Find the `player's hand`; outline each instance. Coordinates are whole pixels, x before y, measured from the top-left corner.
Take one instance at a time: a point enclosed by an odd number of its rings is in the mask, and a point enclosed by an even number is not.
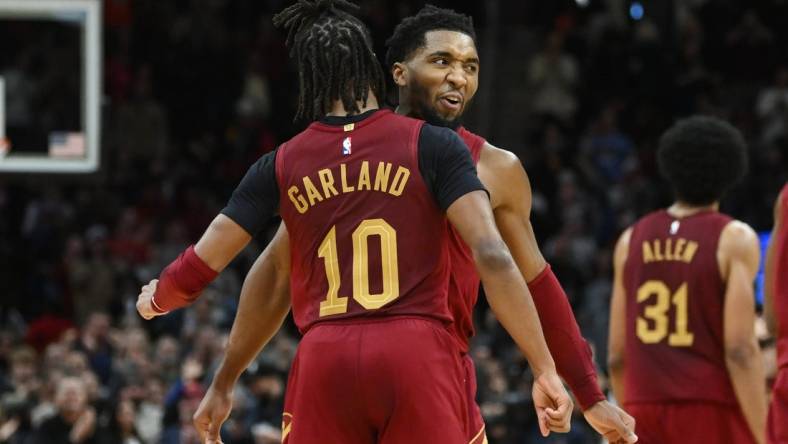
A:
[[[143,286],[137,300],[136,305],[137,310],[141,317],[147,320],[166,314],[167,313],[160,313],[154,310],[152,304],[152,299],[157,287],[158,279],[152,279],[148,285]]]
[[[193,423],[200,436],[201,442],[208,444],[222,444],[220,433],[222,425],[229,417],[232,407],[232,390],[228,391],[218,390],[212,384],[207,391],[193,417]]]
[[[570,422],[573,409],[573,403],[569,395],[566,391],[558,375],[554,371],[540,375],[533,382],[532,394],[541,433],[545,438],[551,432],[567,433],[570,429]]]
[[[634,433],[635,427],[635,419],[620,408],[606,401],[599,401],[590,408],[583,412],[585,418],[589,424],[611,444],[629,444],[637,442],[638,438]]]

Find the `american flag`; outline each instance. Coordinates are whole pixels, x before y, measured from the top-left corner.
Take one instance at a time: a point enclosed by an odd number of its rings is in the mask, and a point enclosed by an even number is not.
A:
[[[49,143],[49,155],[52,157],[84,157],[86,153],[85,144],[85,137],[83,133],[73,132],[54,132],[50,134]]]

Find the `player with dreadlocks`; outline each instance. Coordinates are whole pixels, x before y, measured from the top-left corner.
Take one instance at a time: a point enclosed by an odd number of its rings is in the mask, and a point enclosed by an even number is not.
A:
[[[289,443],[467,443],[467,400],[462,360],[448,328],[452,321],[448,305],[448,219],[469,247],[495,313],[526,355],[535,373],[533,397],[543,434],[571,409],[571,401],[563,388],[546,345],[528,289],[495,226],[488,198],[476,175],[469,152],[455,132],[376,108],[383,86],[366,27],[350,13],[356,7],[341,0],[300,1],[275,17],[275,22],[289,30],[288,42],[298,67],[301,88],[298,114],[321,119],[253,164],[227,204],[195,246],[189,248],[162,272],[160,278],[143,288],[137,308],[146,319],[189,304],[278,210],[289,233],[290,286],[295,323],[304,335],[291,368],[286,395],[284,437]],[[233,327],[225,357],[194,421],[206,441],[219,442],[219,427],[229,413],[231,388],[248,361],[248,348],[234,346],[245,332]],[[239,319],[260,308],[240,305]]]
[[[338,99],[348,114],[359,114],[359,101],[365,108],[371,92],[374,102],[385,94],[385,83],[381,67],[371,47],[370,37],[364,25],[348,12],[357,10],[358,6],[343,0],[319,0],[314,2],[298,1],[274,17],[274,26],[288,28],[287,44],[299,67],[299,81],[300,91],[296,119],[304,117],[314,120],[321,118],[334,106],[334,101]]]

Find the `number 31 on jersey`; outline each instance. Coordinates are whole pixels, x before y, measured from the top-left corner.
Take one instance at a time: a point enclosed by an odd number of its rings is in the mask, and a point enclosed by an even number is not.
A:
[[[638,304],[645,302],[650,302],[644,309],[642,315],[636,319],[636,335],[644,344],[657,344],[667,337],[669,345],[675,347],[688,347],[693,345],[694,336],[688,329],[688,297],[687,282],[683,283],[671,297],[671,291],[663,281],[657,280],[649,280],[642,284],[638,289],[636,297]],[[670,320],[668,314],[672,304],[675,309],[674,324],[670,333],[669,326]]]

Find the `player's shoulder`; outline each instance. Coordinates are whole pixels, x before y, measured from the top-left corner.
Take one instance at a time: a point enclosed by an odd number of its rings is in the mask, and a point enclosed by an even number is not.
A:
[[[508,168],[522,167],[520,160],[513,152],[497,147],[486,140],[482,147],[479,163],[494,170],[504,170]]]
[[[632,234],[634,230],[634,225],[631,225],[624,230],[619,236],[616,242],[615,248],[615,252],[618,254],[619,250],[624,251],[628,251],[629,246],[631,242]]]
[[[500,205],[511,205],[515,207],[525,204],[530,210],[531,200],[531,189],[530,180],[519,158],[512,152],[495,146],[486,141],[482,148],[477,167],[481,179],[490,192],[493,200],[493,207],[496,208]]]
[[[524,167],[518,156],[512,152],[495,146],[486,140],[480,154],[479,161],[477,166],[481,175],[484,170],[490,173],[484,177],[491,177],[503,183],[509,183],[515,185],[521,181],[530,188],[530,183]]]
[[[733,219],[721,230],[718,248],[719,252],[726,256],[733,256],[758,254],[760,249],[758,236],[754,229],[746,223],[738,220]]]
[[[726,241],[726,243],[737,244],[741,244],[758,243],[758,236],[754,229],[746,223],[739,220],[733,219],[725,225],[720,235],[720,242]]]

